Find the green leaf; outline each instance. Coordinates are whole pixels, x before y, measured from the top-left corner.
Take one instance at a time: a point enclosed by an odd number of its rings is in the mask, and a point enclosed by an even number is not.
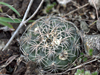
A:
[[[20,16],[19,12],[13,7],[10,5],[4,2],[0,2],[0,4],[4,5],[8,7],[13,10],[16,14]]]
[[[77,73],[81,73],[81,70],[79,69],[77,69]]]
[[[52,8],[56,5],[55,1],[54,3],[47,6],[46,8],[46,12],[49,13]]]
[[[72,64],[75,66],[76,66],[76,64]]]
[[[31,23],[29,22],[34,22],[36,20],[30,20],[27,22]]]
[[[23,20],[21,19],[13,19],[4,17],[0,17],[0,21],[13,23],[19,23]],[[34,22],[34,20],[30,20],[27,22]]]
[[[84,70],[82,69],[83,70],[77,69],[77,73],[76,71],[75,75],[84,75]]]
[[[84,69],[83,70],[82,68],[81,73],[84,73]]]
[[[13,19],[4,17],[0,17],[0,21],[8,22],[13,23],[20,23],[21,21],[21,19]]]
[[[93,54],[93,49],[90,49],[89,51],[89,55],[92,56]]]
[[[9,26],[8,27],[13,29],[13,26],[6,22],[2,21],[0,21],[0,25],[1,24],[5,26]]]
[[[80,55],[84,55],[85,54],[81,52]]]
[[[4,13],[3,12],[3,11],[0,7],[0,12]]]

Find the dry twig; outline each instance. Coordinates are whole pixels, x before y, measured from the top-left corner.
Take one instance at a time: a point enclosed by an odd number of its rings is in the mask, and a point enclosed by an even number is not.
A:
[[[98,59],[95,58],[95,59],[84,63],[77,66],[73,68],[70,68],[64,72],[63,71],[63,74],[69,71],[77,69],[87,64],[97,61]],[[61,74],[62,74],[62,73],[58,73]]]
[[[96,10],[97,19],[99,19],[98,16],[98,9],[94,1],[95,0],[92,0],[92,4],[93,3]]]
[[[45,0],[42,0],[40,4],[36,10],[32,15],[33,16],[31,16],[26,20],[25,20],[27,17],[29,11],[33,2],[33,0],[30,0],[30,2],[24,16],[22,20],[22,21],[19,26],[16,30],[12,36],[3,49],[3,51],[6,49],[14,38],[15,36],[23,25],[29,21],[30,19],[34,17],[42,5],[44,1]]]
[[[0,66],[0,70],[1,69],[9,65],[18,55],[14,55],[12,56],[6,61],[4,65]]]
[[[77,11],[87,6],[88,5],[90,4],[88,3],[84,5],[68,13],[63,16],[65,16],[69,15],[75,12],[76,11]]]

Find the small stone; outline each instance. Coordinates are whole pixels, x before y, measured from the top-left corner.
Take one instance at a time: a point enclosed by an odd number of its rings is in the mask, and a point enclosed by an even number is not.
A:
[[[87,23],[85,21],[81,21],[80,26],[81,30],[85,33],[89,33],[90,30]]]
[[[100,35],[86,35],[84,38],[84,45],[85,51],[88,55],[90,53],[88,53],[90,49],[93,49],[93,55],[99,54],[99,52],[98,52],[100,49],[99,45],[100,47]]]
[[[98,20],[97,19],[96,25],[99,32],[100,30],[100,16]]]
[[[100,0],[88,0],[88,1],[90,4],[90,6],[91,4],[94,8],[96,4],[96,8],[99,9],[100,7]]]
[[[100,49],[100,39],[99,37],[96,41],[96,47],[99,51]]]
[[[64,6],[67,6],[65,5],[73,0],[57,0],[58,3]]]

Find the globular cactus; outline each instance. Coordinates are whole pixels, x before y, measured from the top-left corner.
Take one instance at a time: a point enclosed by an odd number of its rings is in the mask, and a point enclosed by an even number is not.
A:
[[[20,47],[24,55],[30,59],[30,60],[35,61],[36,61],[43,70],[51,72],[56,72],[66,70],[66,69],[71,63],[75,61],[75,59],[79,56],[80,44],[80,38],[77,32],[78,32],[78,30],[76,26],[71,22],[65,20],[65,18],[52,16],[47,16],[49,17],[44,17],[37,20],[35,22],[28,26],[28,27],[25,32],[20,39],[21,43],[20,41]]]

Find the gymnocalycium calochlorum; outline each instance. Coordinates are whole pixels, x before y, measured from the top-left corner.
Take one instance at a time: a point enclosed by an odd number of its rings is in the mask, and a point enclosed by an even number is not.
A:
[[[79,40],[80,38],[77,32],[78,32],[78,30],[76,26],[71,22],[65,20],[65,18],[53,16],[46,16],[48,17],[43,17],[37,20],[33,23],[28,26],[26,30],[23,34],[21,38],[20,39],[21,43],[20,41],[20,47],[24,55],[30,59],[31,60],[37,62],[43,70],[51,72],[56,72],[66,70],[66,69],[70,63],[71,64],[79,55],[80,45],[80,40]]]

